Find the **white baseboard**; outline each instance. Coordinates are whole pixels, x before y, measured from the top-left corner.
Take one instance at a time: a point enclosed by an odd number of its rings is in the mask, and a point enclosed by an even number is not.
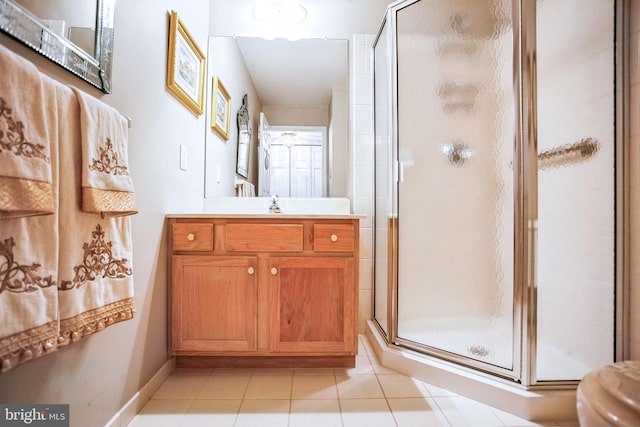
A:
[[[175,369],[175,358],[170,358],[147,383],[138,390],[131,398],[107,423],[104,427],[125,427],[130,423],[133,418],[144,406],[158,389]]]

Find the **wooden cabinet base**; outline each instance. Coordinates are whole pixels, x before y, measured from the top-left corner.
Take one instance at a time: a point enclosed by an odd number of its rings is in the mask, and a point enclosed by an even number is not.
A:
[[[234,356],[176,356],[176,368],[351,368],[355,367],[355,356],[310,356],[306,357],[294,356],[244,356],[240,357]]]
[[[170,298],[169,305],[170,353],[176,357],[178,367],[345,368],[354,367],[358,347],[359,219],[354,217],[290,218],[271,216],[263,218],[241,218],[216,216],[197,218],[169,218],[169,256]]]

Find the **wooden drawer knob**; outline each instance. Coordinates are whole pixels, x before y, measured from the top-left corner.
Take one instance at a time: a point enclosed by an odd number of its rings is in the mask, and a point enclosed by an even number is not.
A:
[[[248,273],[249,275],[253,275],[255,272],[255,271],[254,267],[248,267]]]
[[[272,267],[270,271],[272,275],[275,275],[273,276],[277,275],[278,271],[279,270],[275,267]]]
[[[195,235],[194,233],[190,233],[187,235],[187,239],[190,241],[194,241],[195,239]]]
[[[334,242],[338,241],[338,236],[336,234],[332,234],[330,237],[330,239],[333,243]]]

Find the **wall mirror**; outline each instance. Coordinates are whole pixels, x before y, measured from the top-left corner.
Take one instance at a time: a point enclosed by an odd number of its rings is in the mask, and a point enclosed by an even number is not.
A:
[[[47,1],[35,0],[0,0],[0,30],[106,93],[111,93],[111,69],[113,49],[115,0],[51,0]]]
[[[328,183],[325,187],[327,195],[346,194],[347,165],[340,153],[345,152],[347,143],[348,101],[348,40],[323,38],[305,39],[294,41],[283,39],[268,40],[254,37],[235,37],[235,38],[262,105],[262,110],[270,125],[281,127],[321,126],[325,128],[325,145],[322,150],[325,166],[322,170],[323,177],[318,179]],[[259,169],[264,167],[264,163],[270,156],[263,156],[264,141],[260,141],[260,135],[266,134],[262,128],[258,132],[258,146],[251,150],[252,155],[258,155],[257,164]],[[331,153],[342,158],[335,161],[330,157]],[[344,96],[335,96],[335,90],[341,90]],[[271,174],[260,173],[258,169],[258,179]],[[257,188],[268,187],[259,182]],[[325,114],[315,114],[321,110]],[[336,190],[332,192],[332,182]],[[241,176],[246,177],[242,172],[238,171]]]

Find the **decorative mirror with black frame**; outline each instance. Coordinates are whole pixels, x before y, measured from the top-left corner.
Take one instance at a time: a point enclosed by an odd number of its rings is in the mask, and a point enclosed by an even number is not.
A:
[[[9,0],[0,0],[0,30],[17,40],[106,93],[111,93],[111,71],[114,36],[114,18],[115,0],[95,0],[95,16],[89,17],[92,21],[89,27],[69,27],[67,32],[62,30],[65,21],[38,15],[33,11],[15,1]],[[80,47],[83,43],[71,41],[72,28],[75,34],[81,34],[87,41],[85,48]],[[58,2],[47,1],[36,4],[49,6],[57,4],[55,14],[66,7]]]
[[[244,94],[242,101],[242,105],[238,111],[237,116],[238,135],[237,154],[237,162],[236,173],[245,178],[248,178],[249,156],[251,142],[252,132],[248,109],[248,95]]]

